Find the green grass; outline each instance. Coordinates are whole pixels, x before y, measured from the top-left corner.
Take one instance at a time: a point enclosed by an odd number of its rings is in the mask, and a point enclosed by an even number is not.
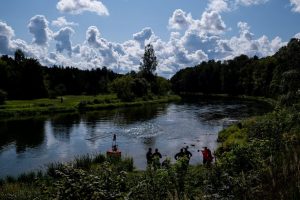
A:
[[[78,96],[63,96],[63,103],[60,98],[52,99],[48,99],[20,100],[10,100],[5,102],[5,104],[0,106],[0,118],[16,118],[32,116],[38,116],[51,114],[56,113],[65,113],[85,111],[107,109],[112,108],[123,107],[136,106],[146,104],[160,103],[172,101],[181,99],[175,95],[155,97],[149,100],[137,99],[132,102],[123,102],[117,98],[116,94],[107,94],[109,95],[85,96],[84,95]]]

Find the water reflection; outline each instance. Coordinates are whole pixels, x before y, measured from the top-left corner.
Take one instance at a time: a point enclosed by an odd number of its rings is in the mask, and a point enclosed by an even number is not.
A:
[[[43,142],[45,137],[44,132],[44,122],[43,120],[31,119],[28,119],[24,120],[16,120],[4,121],[0,121],[0,150],[3,150],[4,147],[12,143],[14,144],[16,152],[19,153],[25,152],[27,148],[35,148],[39,146]]]
[[[71,136],[70,136],[72,131],[76,124],[79,124],[80,120],[80,115],[75,113],[76,114],[66,114],[58,115],[51,117],[50,121],[52,129],[53,134],[56,139],[66,142],[69,141]]]

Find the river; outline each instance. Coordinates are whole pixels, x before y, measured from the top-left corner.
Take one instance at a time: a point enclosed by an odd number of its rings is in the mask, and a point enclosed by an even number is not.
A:
[[[259,103],[248,101],[226,100],[198,100],[196,101],[186,101],[179,103],[162,104],[100,111],[81,114],[63,114],[40,119],[8,120],[0,121],[0,178],[7,176],[16,176],[24,172],[35,170],[44,170],[47,164],[53,162],[69,162],[77,156],[87,154],[104,153],[111,147],[113,134],[117,134],[117,142],[123,156],[128,156],[133,157],[136,168],[141,169],[145,169],[146,165],[145,155],[149,147],[153,148],[158,148],[164,158],[169,157],[173,160],[174,155],[183,147],[188,146],[193,155],[190,162],[192,164],[202,163],[202,158],[197,150],[201,149],[205,146],[209,147],[213,152],[217,146],[217,134],[224,126],[250,116],[263,114],[270,109]]]

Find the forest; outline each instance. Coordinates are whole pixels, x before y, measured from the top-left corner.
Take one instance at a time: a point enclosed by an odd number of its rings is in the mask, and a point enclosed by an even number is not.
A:
[[[241,55],[231,60],[223,61],[225,62],[211,60],[207,62],[203,62],[196,66],[183,69],[179,71],[171,78],[172,88],[177,94],[191,93],[214,94],[244,95],[253,96],[261,96],[275,98],[284,95],[287,101],[293,100],[296,95],[299,95],[300,81],[300,39],[291,39],[287,46],[282,47],[275,55],[263,58],[259,58],[255,56],[251,58],[245,55]]]

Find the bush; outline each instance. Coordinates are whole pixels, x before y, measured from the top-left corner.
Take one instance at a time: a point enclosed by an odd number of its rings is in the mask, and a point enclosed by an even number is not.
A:
[[[126,174],[122,171],[120,172],[112,171],[108,163],[104,163],[97,168],[94,175],[86,171],[80,169],[76,169],[68,166],[65,166],[59,170],[57,170],[57,174],[59,175],[59,179],[57,179],[53,186],[44,185],[44,195],[49,199],[60,199],[67,200],[80,199],[84,200],[97,199],[122,199],[123,193],[125,189],[124,185]]]

